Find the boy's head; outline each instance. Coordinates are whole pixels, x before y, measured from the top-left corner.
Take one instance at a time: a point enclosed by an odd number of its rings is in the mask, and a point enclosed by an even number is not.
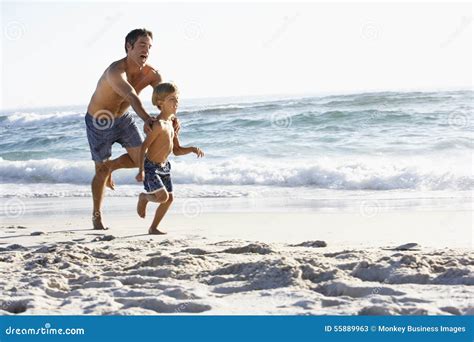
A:
[[[125,39],[125,49],[128,57],[130,58],[138,64],[142,66],[146,63],[152,43],[153,36],[152,32],[145,29],[134,29],[128,33]]]
[[[163,112],[170,114],[176,114],[177,108],[178,108],[179,98],[178,99],[179,94],[178,89],[176,85],[172,83],[161,83],[155,87],[152,96],[152,104],[156,106]]]

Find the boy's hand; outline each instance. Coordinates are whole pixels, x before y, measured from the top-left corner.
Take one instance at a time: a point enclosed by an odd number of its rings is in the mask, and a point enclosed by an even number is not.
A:
[[[136,177],[137,182],[143,182],[144,178],[144,171],[139,171],[139,172]]]
[[[152,128],[153,124],[157,119],[156,117],[150,117],[146,122],[145,120],[144,129],[144,133],[147,135],[152,132]]]
[[[197,156],[199,159],[199,157],[203,157],[204,156],[204,152],[199,148],[197,147],[193,147],[193,154],[194,152]]]
[[[178,135],[179,132],[181,127],[179,119],[175,116],[172,120],[174,132],[175,132],[175,135]]]

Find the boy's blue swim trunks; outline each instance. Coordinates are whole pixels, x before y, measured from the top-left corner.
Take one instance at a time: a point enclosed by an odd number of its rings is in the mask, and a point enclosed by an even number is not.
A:
[[[151,194],[161,190],[161,189],[165,188],[169,193],[173,193],[173,186],[171,178],[171,165],[169,161],[167,161],[161,165],[157,163],[152,162],[147,158],[145,158],[144,165],[144,187],[147,193]]]

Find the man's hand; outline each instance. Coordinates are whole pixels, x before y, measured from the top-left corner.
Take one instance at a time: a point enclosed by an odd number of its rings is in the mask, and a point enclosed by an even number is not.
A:
[[[153,124],[157,119],[156,117],[150,117],[146,122],[145,120],[144,129],[144,133],[147,135],[151,133]]]
[[[204,152],[199,148],[197,147],[193,147],[193,154],[194,152],[197,156],[197,158],[203,157],[204,156]]]
[[[179,119],[176,117],[175,117],[172,119],[173,127],[175,135],[178,135],[179,132],[181,127]]]
[[[142,170],[140,171],[139,172],[136,177],[137,182],[143,182],[144,178],[144,171]]]

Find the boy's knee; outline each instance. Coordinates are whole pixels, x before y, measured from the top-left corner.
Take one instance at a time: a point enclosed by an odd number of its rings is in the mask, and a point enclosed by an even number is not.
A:
[[[161,191],[159,191],[155,193],[155,197],[159,203],[163,203],[168,201],[169,197],[169,195],[167,191],[165,190]]]
[[[171,204],[173,202],[174,198],[172,193],[168,193],[168,198],[167,203]]]

